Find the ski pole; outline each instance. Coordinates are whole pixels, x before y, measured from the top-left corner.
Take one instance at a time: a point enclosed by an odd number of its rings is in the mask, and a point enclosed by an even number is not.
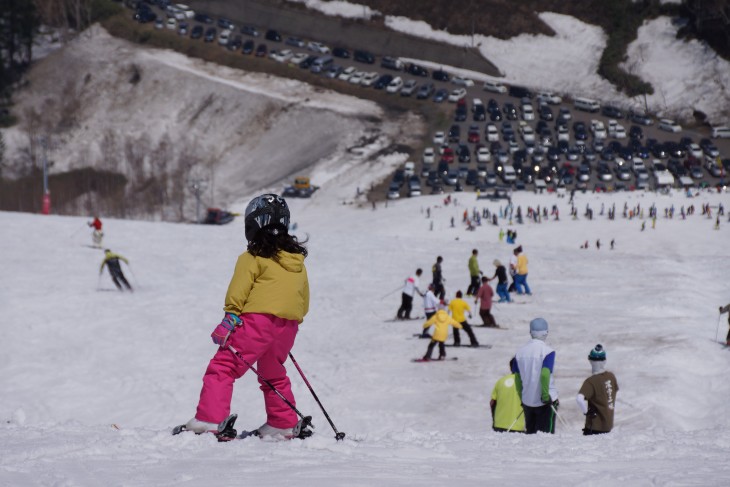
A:
[[[718,318],[716,330],[716,337],[715,341],[718,342],[719,342],[719,332],[721,320],[721,313],[719,313],[718,316]]]
[[[335,438],[337,441],[342,440],[346,437],[344,432],[339,432],[323,406],[319,399],[303,372],[299,365],[293,356],[290,351],[289,356],[293,363],[318,404],[329,423],[336,434]]]
[[[515,419],[508,429],[507,428],[507,432],[510,432],[512,428],[523,414],[524,413],[524,409],[523,408],[520,412],[520,413]]]
[[[311,417],[305,417],[293,404],[276,389],[272,383],[261,375],[235,348],[228,344],[227,348],[248,367],[257,375],[259,379],[269,386],[274,393],[280,398],[304,421],[304,426],[310,425],[313,429],[315,427],[311,422]]]
[[[134,279],[137,288],[141,289],[141,287],[137,278],[130,264],[128,263],[127,262],[127,267],[128,267]]]
[[[399,286],[398,288],[394,289],[395,290],[389,292],[385,295],[381,297],[381,300],[384,299],[397,291],[401,289],[402,289],[403,286]]]
[[[87,223],[83,223],[82,226],[78,227],[73,233],[69,235],[69,239],[70,238],[76,235],[84,226],[88,226],[88,224]]]
[[[551,407],[553,411],[558,418],[566,429],[569,429],[569,427],[565,421],[566,420],[563,420],[562,416],[558,414],[557,410],[553,404],[551,404]]]

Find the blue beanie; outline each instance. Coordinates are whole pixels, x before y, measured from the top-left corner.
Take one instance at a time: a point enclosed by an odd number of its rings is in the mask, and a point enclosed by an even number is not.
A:
[[[606,354],[604,349],[601,344],[597,344],[590,352],[588,358],[591,361],[606,361]]]
[[[543,337],[547,336],[548,330],[548,324],[546,320],[542,318],[534,318],[530,323],[530,334],[534,337]]]

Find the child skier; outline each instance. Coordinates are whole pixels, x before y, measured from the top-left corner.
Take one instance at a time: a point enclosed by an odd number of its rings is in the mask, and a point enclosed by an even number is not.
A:
[[[524,414],[521,402],[521,399],[516,387],[516,376],[512,371],[510,373],[500,378],[495,385],[492,391],[490,403],[490,407],[492,414],[492,427],[495,432],[525,432],[525,426]],[[514,357],[510,362],[510,370],[515,367],[513,366]]]
[[[258,436],[285,439],[305,436],[295,412],[277,395],[277,391],[295,406],[295,401],[284,364],[295,340],[299,325],[309,310],[309,284],[304,261],[308,251],[296,238],[288,233],[290,211],[284,199],[275,194],[265,194],[252,199],[245,211],[245,234],[248,241],[247,251],[239,256],[225,299],[224,318],[211,335],[213,342],[220,347],[210,362],[203,378],[203,386],[195,416],[183,428],[199,434],[208,431],[217,432],[218,425],[229,416],[234,381],[245,374],[251,364],[257,363],[259,375],[267,379],[271,386],[259,378],[268,420],[257,431]]]
[[[470,346],[478,348],[479,344],[473,331],[470,324],[466,320],[466,316],[467,312],[471,319],[471,310],[469,304],[461,298],[464,296],[460,290],[456,292],[456,297],[448,305],[448,307],[451,312],[453,319],[461,324],[459,328],[463,328],[469,337],[470,341]],[[454,340],[454,346],[461,346],[460,334],[457,327],[453,330]]]
[[[448,327],[450,325],[456,329],[461,329],[462,325],[450,316],[448,314],[444,309],[439,309],[434,316],[423,324],[424,331],[433,325],[435,329],[425,355],[424,354],[423,360],[431,360],[431,356],[436,343],[439,347],[439,355],[438,360],[444,360],[446,356],[445,349],[445,342],[448,336]]]

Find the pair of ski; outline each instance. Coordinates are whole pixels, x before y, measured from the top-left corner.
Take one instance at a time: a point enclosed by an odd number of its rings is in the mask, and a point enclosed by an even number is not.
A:
[[[480,344],[477,346],[467,345],[463,345],[445,344],[446,347],[470,348],[478,348],[491,349],[493,345],[485,344]],[[417,334],[413,334],[413,338],[414,337],[422,339],[432,339],[431,335],[426,335],[415,333]]]
[[[232,414],[218,425],[217,430],[208,431],[216,436],[219,442],[226,442],[238,439],[244,439],[253,436],[261,436],[258,430],[246,431],[242,431],[239,435],[234,426],[237,418],[237,414]],[[293,429],[292,437],[287,439],[299,438],[300,439],[305,439],[312,436],[313,432],[306,427],[311,425],[311,416],[307,416],[300,420]],[[172,435],[176,435],[188,431],[185,424],[173,427]]]
[[[417,358],[411,359],[411,362],[419,363],[423,363],[440,362],[454,361],[458,360],[458,357],[451,357],[442,359],[437,359]]]

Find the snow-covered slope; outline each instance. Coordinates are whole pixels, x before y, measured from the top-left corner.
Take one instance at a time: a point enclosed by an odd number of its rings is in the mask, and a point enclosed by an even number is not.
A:
[[[347,432],[347,440],[339,442],[294,368],[288,365],[299,409],[314,416],[315,436],[303,442],[269,443],[254,439],[219,445],[211,436],[170,436],[169,428],[193,416],[205,365],[215,349],[208,336],[221,317],[222,301],[236,257],[244,248],[242,221],[215,227],[105,219],[105,245],[129,258],[135,294],[117,293],[106,274],[97,278],[102,253],[85,245],[91,241],[83,218],[0,213],[0,324],[0,485],[228,485],[245,481],[253,485],[368,486],[522,484],[544,481],[558,485],[723,485],[730,479],[728,426],[730,353],[714,342],[717,331],[724,337],[727,324],[719,324],[717,307],[730,299],[726,250],[730,225],[724,215],[719,230],[698,210],[703,203],[730,205],[727,194],[704,193],[694,198],[648,194],[576,195],[580,214],[589,203],[597,218],[512,225],[530,260],[529,280],[535,294],[512,305],[496,305],[495,316],[508,331],[475,330],[481,342],[494,345],[491,350],[446,349],[458,362],[415,364],[408,360],[423,355],[427,342],[412,337],[421,322],[386,322],[398,307],[401,282],[419,266],[428,278],[436,255],[443,255],[448,297],[468,284],[466,264],[472,248],[480,249],[480,265],[489,275],[493,258],[507,261],[512,247],[497,240],[498,227],[484,225],[469,233],[460,222],[463,211],[486,207],[499,213],[500,205],[460,194],[457,205],[444,206],[441,197],[424,197],[377,206],[342,205],[341,195],[323,190],[310,200],[290,201],[298,235],[309,237],[312,307],[302,326],[293,352],[339,430]],[[563,417],[555,436],[492,433],[488,402],[491,389],[517,348],[528,339],[528,321],[537,316],[544,316],[551,325],[549,341],[557,350],[556,375]],[[615,431],[606,437],[581,437],[582,418],[573,398],[590,371],[586,353],[599,341],[608,349],[608,367],[617,374],[619,385]],[[254,428],[265,421],[262,397],[252,374],[237,382],[233,403],[241,428]],[[660,208],[656,228],[620,217],[624,205]],[[569,213],[567,198],[518,194],[515,205],[558,205],[562,216]],[[665,206],[696,205],[698,212],[684,220],[662,218]],[[341,187],[365,184],[371,176],[339,174]],[[616,202],[619,218],[609,222],[599,210]],[[578,249],[585,239],[592,248]]]

